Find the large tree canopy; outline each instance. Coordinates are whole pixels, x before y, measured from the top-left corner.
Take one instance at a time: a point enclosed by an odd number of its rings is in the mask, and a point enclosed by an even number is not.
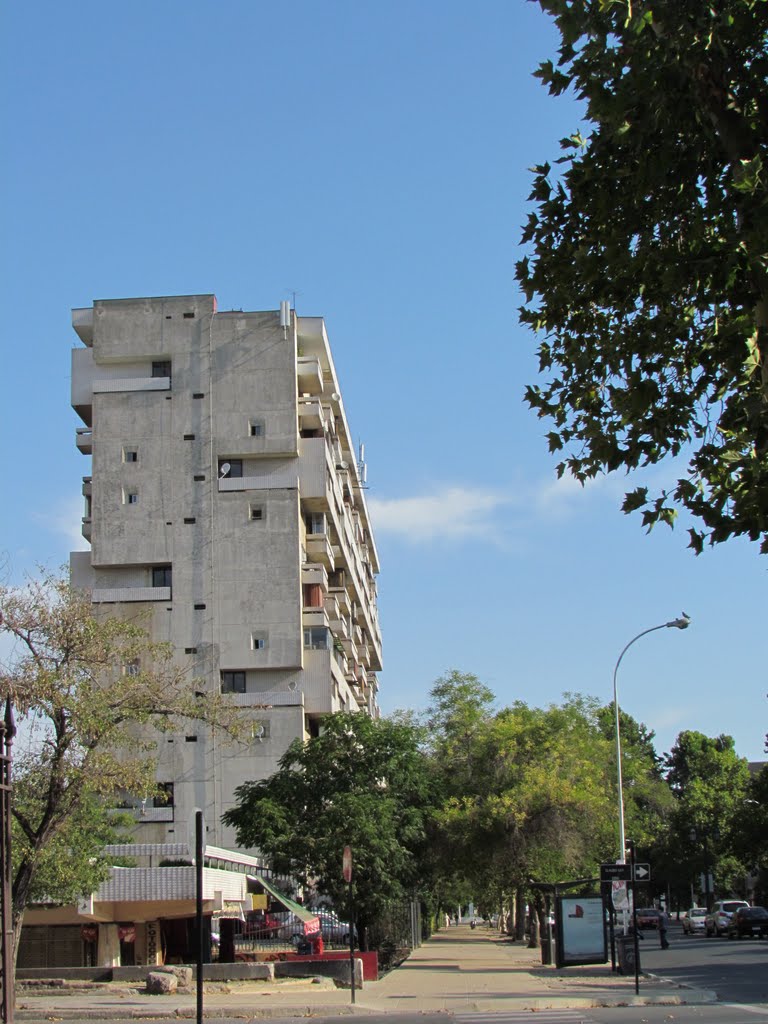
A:
[[[306,742],[294,741],[280,761],[278,771],[267,780],[243,783],[236,791],[238,805],[225,813],[222,820],[236,828],[238,844],[258,847],[276,871],[285,873],[331,897],[338,907],[346,906],[347,888],[342,876],[342,854],[345,844],[352,848],[353,860],[352,886],[361,941],[365,943],[369,924],[389,901],[406,898],[423,880],[422,867],[427,851],[428,826],[435,802],[434,780],[420,746],[422,731],[403,718],[373,719],[362,713],[339,713],[326,717],[321,735]]]
[[[65,902],[90,891],[106,873],[99,847],[113,838],[116,822],[109,809],[124,794],[146,796],[156,791],[154,745],[148,726],[162,733],[178,729],[190,718],[237,733],[240,713],[225,697],[195,693],[185,667],[174,662],[170,646],[152,642],[141,625],[116,618],[96,618],[89,594],[72,589],[66,576],[45,575],[22,588],[0,587],[0,631],[13,643],[9,657],[0,667],[0,698],[11,700],[19,718],[26,722],[29,747],[14,757],[12,918],[16,943],[27,902],[43,894]]]
[[[544,334],[538,353],[545,383],[527,388],[526,400],[541,415],[554,420],[549,449],[564,452],[557,472],[569,471],[581,481],[620,467],[632,470],[680,455],[689,461],[675,484],[655,496],[642,486],[625,495],[624,512],[643,509],[644,524],[672,523],[680,507],[697,517],[689,545],[695,549],[744,534],[768,552],[768,94],[768,3],[762,0],[538,0],[542,8],[554,17],[562,39],[557,63],[545,62],[536,73],[556,96],[571,86],[585,105],[586,130],[560,142],[565,152],[556,174],[549,164],[537,165],[531,198],[535,204],[522,237],[530,252],[516,267],[526,300],[520,319]]]

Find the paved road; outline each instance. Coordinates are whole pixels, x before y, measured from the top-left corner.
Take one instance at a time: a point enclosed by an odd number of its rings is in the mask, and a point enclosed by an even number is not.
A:
[[[641,964],[644,970],[696,987],[714,990],[721,1001],[768,1006],[768,940],[748,939],[740,941],[699,936],[683,936],[681,930],[675,928],[670,931],[670,950],[660,951],[656,936],[649,932],[641,946]]]
[[[443,1012],[431,1013],[416,1012],[379,1015],[356,1014],[352,1017],[312,1015],[313,1024],[381,1024],[383,1020],[388,1024],[481,1024],[588,1024],[695,1024],[768,1024],[768,1007],[749,1007],[732,1004],[719,1004],[706,1006],[657,1006],[598,1008],[583,1010],[554,1009],[537,1011],[525,1010],[478,1015],[464,1014],[454,1016]],[[204,1024],[265,1024],[262,1019],[245,1016],[232,1017],[206,1017]],[[95,1018],[89,1018],[88,1024],[141,1024],[135,1016],[119,1020],[112,1018],[102,1022]],[[286,1017],[270,1019],[269,1024],[297,1024],[307,1018]],[[179,1024],[180,1018],[174,1016],[173,1021]],[[153,1024],[158,1024],[158,1018],[152,1018]]]

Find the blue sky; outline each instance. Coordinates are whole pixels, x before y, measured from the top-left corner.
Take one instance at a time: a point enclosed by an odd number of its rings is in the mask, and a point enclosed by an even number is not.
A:
[[[433,680],[452,668],[477,674],[505,703],[518,699],[541,706],[572,690],[611,700],[613,667],[623,646],[638,632],[687,611],[694,621],[688,631],[661,630],[639,641],[623,660],[618,679],[622,707],[656,731],[659,751],[668,750],[683,727],[734,735],[739,754],[761,760],[768,719],[765,638],[766,561],[753,545],[736,541],[696,558],[687,550],[685,529],[645,532],[618,510],[626,480],[611,476],[584,489],[556,478],[543,436],[548,428],[522,404],[523,387],[536,379],[535,339],[518,325],[514,268],[533,164],[559,154],[558,139],[578,127],[579,110],[569,98],[551,99],[530,73],[555,50],[556,34],[538,7],[523,0],[419,0],[415,2],[210,0],[31,2],[5,5],[2,29],[2,271],[4,355],[1,534],[11,580],[40,564],[62,564],[79,531],[81,479],[89,463],[74,447],[76,416],[69,406],[70,310],[99,298],[216,292],[220,308],[269,309],[295,294],[298,314],[325,316],[352,431],[366,446],[370,502],[382,564],[380,602],[385,654],[381,708],[424,707]],[[651,485],[672,479],[673,466],[649,473]]]

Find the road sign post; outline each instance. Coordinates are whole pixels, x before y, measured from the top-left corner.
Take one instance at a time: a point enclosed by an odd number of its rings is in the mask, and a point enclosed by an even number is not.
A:
[[[630,863],[612,863],[604,863],[600,865],[600,877],[601,883],[605,883],[617,881],[622,881],[627,882],[632,880],[632,871]]]
[[[354,951],[354,913],[352,879],[352,853],[350,845],[345,845],[343,852],[343,878],[349,887],[349,924],[350,964],[351,1004],[355,1004],[355,974]]]

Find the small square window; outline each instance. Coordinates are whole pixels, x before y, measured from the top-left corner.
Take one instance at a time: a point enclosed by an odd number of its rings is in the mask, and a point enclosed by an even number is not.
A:
[[[255,720],[252,724],[251,734],[253,739],[261,742],[270,738],[270,721],[261,719],[263,720]]]
[[[124,504],[131,505],[138,504],[138,493],[134,491],[125,491],[123,501],[124,499]]]
[[[264,422],[261,420],[251,420],[249,423],[249,435],[252,437],[264,437]]]
[[[254,632],[251,637],[251,646],[253,650],[264,650],[266,647],[267,637],[265,632]]]
[[[171,378],[171,362],[168,360],[160,360],[158,361],[153,361],[151,375],[154,378]]]
[[[123,666],[123,673],[125,676],[134,677],[138,676],[140,672],[140,663],[138,659],[132,659]]]
[[[264,521],[265,517],[265,509],[263,505],[249,505],[249,519],[252,521]]]
[[[138,463],[138,451],[133,449],[123,449],[123,461],[126,463]]]

